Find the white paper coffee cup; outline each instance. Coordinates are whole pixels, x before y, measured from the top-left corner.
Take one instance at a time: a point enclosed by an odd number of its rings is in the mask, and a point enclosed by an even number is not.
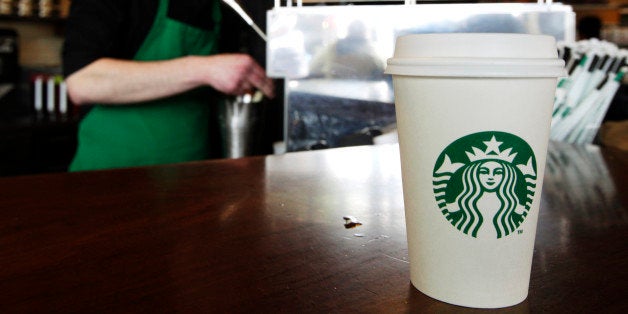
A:
[[[427,295],[442,301],[463,306],[483,308],[505,307],[519,303],[527,297],[553,102],[557,78],[564,75],[564,62],[558,58],[555,41],[551,36],[518,34],[423,34],[403,36],[397,39],[394,58],[388,60],[387,73],[393,75],[411,275],[413,285]]]

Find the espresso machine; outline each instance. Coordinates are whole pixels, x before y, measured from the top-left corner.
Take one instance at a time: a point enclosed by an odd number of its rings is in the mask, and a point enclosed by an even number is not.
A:
[[[427,33],[522,33],[551,35],[558,41],[573,42],[575,38],[575,14],[571,6],[549,1],[518,3],[449,3],[466,1],[446,1],[447,3],[420,3],[414,0],[406,0],[404,4],[384,4],[380,1],[362,5],[307,5],[300,1],[289,0],[285,3],[276,0],[274,9],[267,12],[267,70],[269,77],[285,79],[284,102],[284,138],[287,152],[325,148],[370,144],[376,142],[375,137],[390,135],[396,126],[393,91],[390,76],[383,73],[387,58],[393,55],[395,40],[400,35]]]

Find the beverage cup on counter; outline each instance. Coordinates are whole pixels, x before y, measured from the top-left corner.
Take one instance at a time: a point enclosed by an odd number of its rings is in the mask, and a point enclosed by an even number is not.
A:
[[[499,308],[518,304],[527,297],[548,141],[551,116],[557,79],[564,75],[564,62],[558,58],[555,40],[551,36],[519,34],[459,34],[422,34],[402,36],[397,39],[393,58],[389,59],[386,73],[393,76],[409,253],[411,282],[419,290],[430,297],[456,305],[480,308]]]
[[[256,154],[260,145],[262,130],[262,123],[264,111],[263,94],[259,91],[225,99],[220,115],[221,125],[221,131],[224,145],[225,157],[230,158],[239,158]]]

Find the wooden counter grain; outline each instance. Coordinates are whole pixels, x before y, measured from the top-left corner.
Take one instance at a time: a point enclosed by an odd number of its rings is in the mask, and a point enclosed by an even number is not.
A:
[[[298,313],[317,312],[398,313],[403,312],[474,313],[483,311],[452,306],[432,299],[415,290],[410,283],[398,151],[396,145],[336,149],[271,156],[106,171],[0,178],[0,313],[188,312],[209,313]],[[628,286],[628,205],[628,153],[553,143],[550,148],[534,256],[529,298],[521,304],[501,311],[507,313],[625,312],[628,308],[626,293]],[[350,229],[345,228],[343,216],[355,216],[363,225]]]

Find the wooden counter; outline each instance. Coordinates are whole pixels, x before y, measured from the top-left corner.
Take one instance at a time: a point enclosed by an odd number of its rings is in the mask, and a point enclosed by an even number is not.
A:
[[[483,311],[449,305],[432,299],[412,288],[410,281],[397,145],[358,147],[260,157],[117,170],[0,178],[0,313],[187,312],[210,313],[296,313],[319,312],[399,313],[403,312],[474,313]],[[526,302],[499,312],[607,313],[627,311],[628,271],[628,153],[553,143],[550,148],[533,263],[530,293]],[[342,216],[355,216],[363,225],[347,230]]]

